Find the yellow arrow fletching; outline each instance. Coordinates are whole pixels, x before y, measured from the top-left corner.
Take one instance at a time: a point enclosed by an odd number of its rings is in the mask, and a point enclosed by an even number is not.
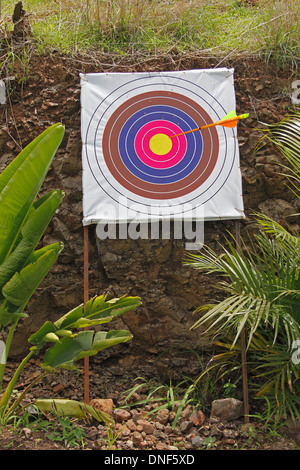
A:
[[[232,110],[222,119],[220,120],[218,124],[224,126],[224,127],[233,128],[236,126],[238,117],[237,116],[235,111],[233,110]],[[227,120],[229,119],[231,121],[226,122],[222,122]]]
[[[223,119],[222,117],[222,120],[218,122],[220,122],[224,120],[232,118],[237,117],[236,112],[234,110],[230,111]]]
[[[237,121],[240,119],[244,119],[248,117],[249,115],[248,113],[237,116],[234,110],[232,110],[222,119],[220,121],[203,126],[189,131],[183,132],[181,134],[177,134],[169,137],[171,138],[176,137],[180,135],[186,134],[191,132],[200,131],[207,128],[215,126],[220,125],[224,127],[233,128],[237,125]]]
[[[237,121],[240,119],[244,119],[248,117],[249,115],[248,113],[237,116],[235,112],[236,111],[230,111],[222,120],[218,122],[218,124],[224,126],[224,127],[233,128],[237,125]]]

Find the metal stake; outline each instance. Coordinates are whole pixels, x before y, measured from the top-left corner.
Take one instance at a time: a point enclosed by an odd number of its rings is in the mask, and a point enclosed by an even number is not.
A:
[[[89,298],[89,252],[88,248],[89,242],[89,227],[84,225],[84,307],[87,302]],[[84,360],[84,401],[87,405],[89,402],[89,357],[85,357]]]
[[[243,388],[243,392],[244,414],[244,420],[245,424],[249,422],[249,408],[248,385],[247,367],[246,348],[246,341],[245,328],[241,332],[241,348],[242,366]],[[240,230],[240,221],[235,221],[235,235],[237,246],[237,248],[240,252],[241,247]]]

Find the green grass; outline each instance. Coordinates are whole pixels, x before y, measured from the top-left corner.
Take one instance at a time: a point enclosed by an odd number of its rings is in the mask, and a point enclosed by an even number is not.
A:
[[[297,0],[275,0],[259,1],[255,7],[243,0],[170,0],[26,0],[22,3],[29,16],[38,51],[42,52],[50,48],[69,54],[86,53],[94,50],[126,54],[139,52],[153,54],[176,52],[203,52],[210,55],[224,55],[234,53],[261,53],[268,59],[273,58],[280,63],[288,62],[296,63],[299,59],[299,39],[300,5]],[[11,16],[16,1],[2,0],[0,27],[12,29]]]

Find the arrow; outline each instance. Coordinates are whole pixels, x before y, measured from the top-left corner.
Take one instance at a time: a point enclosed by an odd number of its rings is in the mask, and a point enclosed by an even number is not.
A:
[[[185,134],[193,132],[198,131],[211,127],[219,125],[226,127],[233,128],[237,125],[238,120],[247,118],[249,115],[248,113],[237,116],[235,112],[236,111],[230,111],[224,118],[217,122],[206,125],[195,129],[184,132],[171,136],[169,137],[172,138]]]

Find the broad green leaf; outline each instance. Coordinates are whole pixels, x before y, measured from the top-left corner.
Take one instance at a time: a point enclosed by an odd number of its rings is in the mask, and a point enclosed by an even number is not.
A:
[[[59,338],[55,333],[51,332],[47,334],[46,334],[44,338],[44,341],[47,342],[58,342],[59,340]]]
[[[61,142],[64,132],[64,127],[60,124],[55,124],[42,133],[39,137],[30,144],[29,148],[24,149],[22,157],[17,158],[17,162],[7,169],[4,174],[0,175],[0,186],[2,189],[0,193],[0,264],[8,257],[18,238],[22,226],[25,221],[49,168],[57,149]]]
[[[57,328],[67,329],[71,327],[75,327],[79,328],[87,326],[89,322],[85,323],[84,319],[95,321],[99,320],[99,323],[92,323],[94,324],[98,324],[109,321],[139,306],[142,303],[138,297],[125,297],[118,299],[113,299],[106,302],[106,296],[103,295],[89,300],[85,306],[82,304],[69,312],[54,323]]]
[[[83,349],[81,353],[78,354],[77,360],[87,357],[95,355],[100,351],[116,345],[122,343],[126,342],[132,339],[132,335],[129,331],[125,330],[114,330],[107,332],[97,332],[94,338],[94,342],[93,342],[91,350]]]
[[[93,348],[98,351],[102,350],[114,345],[124,342],[129,341],[132,337],[132,335],[126,330],[115,330],[111,331],[105,332],[100,331],[96,333],[94,341]]]
[[[21,273],[16,273],[5,285],[2,290],[4,297],[10,301],[14,305],[21,307],[26,305],[28,301],[51,268],[56,261],[59,254],[62,249],[62,245],[58,242],[54,249],[45,253],[37,259],[37,261],[28,265],[19,272]]]
[[[28,157],[31,153],[36,148],[40,141],[43,141],[44,135],[42,132],[36,139],[29,143],[29,145],[24,148],[12,161],[3,171],[0,175],[0,193],[1,193],[10,180],[15,174],[16,172],[22,164]]]
[[[78,355],[81,351],[81,347],[80,343],[76,341],[76,338],[72,337],[63,337],[60,342],[54,344],[51,348],[47,350],[42,364],[42,368],[47,369],[55,369],[61,367],[71,367],[74,365],[74,361],[77,359]]]
[[[69,416],[74,417],[80,419],[87,419],[87,413],[94,417],[97,420],[101,422],[103,421],[107,424],[110,424],[112,422],[112,418],[106,413],[102,411],[96,409],[90,405],[80,402],[74,400],[60,399],[39,399],[34,402],[37,408],[44,412],[52,412],[59,416]]]
[[[7,301],[4,300],[0,305],[0,328],[4,327],[12,323],[21,318],[26,318],[28,315],[21,311],[21,313],[18,309],[14,311],[11,311],[7,305]]]
[[[77,321],[82,318],[83,314],[83,304],[81,304],[70,311],[57,320],[54,324],[57,329],[67,329],[71,327]]]
[[[56,329],[53,324],[49,321],[47,321],[37,332],[30,336],[28,341],[32,344],[41,347],[44,345],[44,341],[43,341],[45,336],[50,333],[55,333]]]
[[[70,330],[61,329],[56,331],[56,335],[60,337],[71,336],[73,336],[73,334],[71,330]]]
[[[87,302],[87,306],[80,305],[69,312],[53,323],[47,322],[34,334],[29,338],[29,342],[36,348],[41,348],[48,340],[47,333],[54,333],[57,337],[61,338],[60,345],[55,349],[51,348],[45,357],[45,361],[52,367],[57,367],[63,358],[62,362],[67,362],[76,360],[76,353],[81,354],[81,357],[93,355],[99,350],[131,339],[130,333],[126,332],[113,332],[96,334],[95,339],[92,332],[81,332],[74,335],[69,328],[79,329],[99,325],[110,322],[116,316],[140,305],[140,299],[137,297],[125,297],[106,302],[106,296],[100,296]],[[72,343],[72,350],[69,357],[66,356],[67,352],[65,351]],[[92,316],[92,320],[83,315]],[[107,317],[108,312],[112,315]],[[68,341],[64,337],[69,337]],[[42,254],[45,253],[42,248]]]
[[[85,357],[96,355],[98,351],[102,350],[107,348],[130,340],[132,336],[128,331],[122,330],[118,330],[114,331],[94,333],[94,331],[82,331],[77,334],[70,337],[67,336],[62,338],[57,342],[46,352],[42,366],[45,369],[55,369],[61,367],[70,367],[74,366],[74,362]]]
[[[57,250],[57,242],[54,243],[49,245],[47,245],[45,246],[40,249],[37,250],[32,253],[31,254],[27,261],[26,265],[29,265],[34,263],[38,261],[38,259],[47,253],[54,250]],[[60,242],[61,249],[63,248],[63,244],[61,243]]]
[[[92,300],[91,308],[89,313],[83,316],[93,319],[100,318],[99,314],[103,317],[112,316],[115,318],[122,315],[127,312],[141,305],[141,301],[138,297],[134,297],[128,296],[109,300],[104,303],[102,299],[103,296]]]
[[[86,318],[81,318],[72,324],[72,328],[78,328],[76,329],[87,328],[92,326],[96,326],[102,324],[108,323],[114,319],[114,317],[112,316],[110,317],[106,317],[99,319],[94,320],[90,320]]]
[[[18,245],[8,258],[4,261],[0,267],[0,291],[4,285],[15,273],[20,271],[25,265],[27,260],[37,245],[40,239],[52,218],[62,199],[62,194],[58,191],[53,191],[44,200],[43,204],[33,211],[32,213],[21,230],[22,238]]]

